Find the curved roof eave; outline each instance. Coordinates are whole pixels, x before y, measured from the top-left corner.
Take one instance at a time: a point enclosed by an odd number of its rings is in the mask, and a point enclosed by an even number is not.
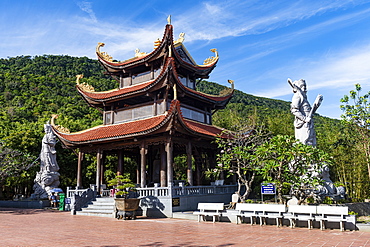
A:
[[[154,132],[160,129],[168,123],[176,112],[176,105],[179,104],[179,101],[174,100],[171,104],[170,108],[167,113],[161,115],[139,120],[123,123],[108,125],[102,125],[78,132],[72,133],[62,133],[55,124],[52,124],[53,131],[62,142],[67,146],[73,146],[84,145],[94,143],[102,143],[109,142],[115,140],[125,139],[138,136],[149,134]]]
[[[216,126],[198,122],[193,120],[187,119],[184,118],[181,111],[179,105],[177,111],[181,114],[177,114],[178,121],[181,125],[183,129],[192,134],[193,134],[204,137],[209,139],[209,138],[213,139],[219,136],[224,137],[222,138],[227,138],[227,135],[224,133],[225,129]]]
[[[178,78],[179,76],[177,72],[176,66],[173,64],[174,77],[176,80],[177,84],[184,92],[192,95],[198,98],[201,97],[201,98],[205,98],[209,101],[213,103],[220,104],[227,104],[227,103],[231,98],[232,97],[235,90],[234,91],[233,85],[231,89],[230,87],[230,91],[228,94],[224,95],[212,95],[200,92],[187,87],[182,84]]]
[[[112,62],[108,61],[105,59],[97,52],[98,59],[107,70],[111,72],[113,72],[109,70],[122,70],[127,68],[128,67],[134,66],[139,64],[144,63],[149,60],[155,58],[153,57],[158,56],[162,53],[166,53],[165,49],[170,41],[170,44],[174,43],[173,42],[173,30],[172,25],[167,24],[165,30],[161,43],[158,47],[151,52],[140,57],[135,57],[122,62]]]
[[[87,92],[83,90],[78,86],[76,86],[78,91],[85,99],[93,104],[100,104],[103,102],[108,101],[127,96],[143,93],[152,88],[160,84],[161,80],[166,76],[173,65],[171,62],[171,59],[168,59],[162,71],[158,76],[158,77],[152,80],[138,84],[127,87],[112,90],[103,92]]]
[[[175,48],[172,48],[172,51],[176,58],[180,63],[183,67],[193,72],[200,77],[208,77],[208,76],[216,66],[217,63],[219,59],[219,57],[216,57],[214,62],[211,63],[206,65],[202,65],[192,64],[182,59],[180,55]]]

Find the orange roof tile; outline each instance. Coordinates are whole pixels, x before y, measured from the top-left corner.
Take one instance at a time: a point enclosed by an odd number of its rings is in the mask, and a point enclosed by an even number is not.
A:
[[[188,128],[196,132],[207,135],[217,137],[215,136],[221,135],[224,129],[220,128],[216,126],[205,124],[198,122],[186,119],[183,119],[183,121]]]
[[[80,143],[94,141],[102,141],[112,139],[120,138],[124,137],[128,135],[132,135],[153,129],[159,125],[165,120],[166,116],[165,115],[157,116],[145,119],[129,122],[117,124],[107,125],[103,125],[99,126],[79,132],[70,134],[66,134],[58,132],[56,134],[60,137],[68,142],[73,143]]]
[[[143,89],[153,83],[156,80],[151,80],[153,81],[150,81],[131,86],[104,92],[88,92],[81,90],[77,85],[76,87],[79,92],[85,96],[86,96],[92,99],[99,100],[107,99],[118,96],[137,91]]]
[[[171,102],[170,108],[166,114],[138,120],[116,124],[108,125],[102,125],[98,126],[79,132],[68,134],[60,132],[56,127],[52,125],[54,131],[57,136],[68,143],[85,143],[97,141],[103,141],[111,139],[116,139],[123,138],[129,136],[144,134],[147,132],[153,131],[159,128],[167,122],[175,111],[174,109],[179,105],[179,101],[175,100]]]
[[[160,128],[168,122],[173,117],[175,112],[179,112],[178,116],[184,127],[193,132],[209,136],[215,137],[223,133],[223,129],[218,127],[197,122],[183,118],[180,109],[180,102],[177,100],[172,100],[170,109],[167,114],[129,122],[109,125],[102,125],[79,132],[68,134],[60,132],[53,126],[54,131],[57,136],[67,143],[76,144],[80,144],[118,139],[131,136],[147,134]]]

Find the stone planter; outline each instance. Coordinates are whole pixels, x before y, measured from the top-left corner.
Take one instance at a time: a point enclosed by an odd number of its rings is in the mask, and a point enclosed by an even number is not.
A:
[[[117,219],[136,219],[136,213],[135,213],[139,206],[140,200],[141,199],[133,198],[126,199],[124,198],[115,198],[115,215]]]

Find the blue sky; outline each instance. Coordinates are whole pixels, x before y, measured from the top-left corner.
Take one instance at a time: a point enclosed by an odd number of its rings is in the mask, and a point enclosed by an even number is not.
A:
[[[209,80],[226,85],[228,79],[234,80],[236,88],[246,93],[265,97],[291,101],[292,91],[287,82],[287,77],[296,80],[303,78],[307,81],[309,102],[313,102],[317,94],[322,94],[325,98],[317,113],[334,118],[340,118],[339,99],[354,88],[354,84],[360,83],[366,92],[370,90],[370,1],[345,0],[331,1],[294,0],[290,1],[235,0],[211,1],[155,1],[101,0],[81,1],[77,0],[63,1],[37,0],[1,0],[0,31],[1,42],[0,57],[4,58],[22,55],[41,55],[48,54],[78,56],[85,56],[96,59],[95,48],[98,42],[103,42],[107,45],[101,49],[118,60],[125,60],[134,56],[134,51],[137,47],[143,52],[152,52],[154,39],[162,38],[167,16],[171,14],[176,40],[180,32],[186,32],[184,44],[198,64],[213,54],[209,49],[218,48],[220,59]]]

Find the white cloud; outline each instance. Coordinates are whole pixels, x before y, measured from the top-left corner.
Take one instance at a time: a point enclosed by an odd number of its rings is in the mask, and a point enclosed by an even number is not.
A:
[[[90,17],[93,22],[96,23],[97,21],[97,19],[92,7],[92,3],[91,2],[83,1],[82,2],[78,2],[78,5],[80,9],[88,14],[89,14]]]
[[[347,92],[352,89],[354,84],[359,83],[365,86],[370,85],[370,45],[364,45],[359,47],[346,50],[333,54],[316,57],[316,61],[311,61],[307,59],[303,59],[300,61],[295,61],[295,63],[291,65],[277,68],[270,73],[278,77],[280,74],[282,81],[277,84],[274,89],[256,92],[255,94],[265,97],[271,98],[284,96],[290,94],[290,92],[286,90],[287,88],[286,80],[289,74],[295,79],[304,78],[308,83],[309,90],[331,89],[345,91]],[[268,78],[268,74],[264,76]]]
[[[213,4],[207,3],[204,4],[207,11],[212,15],[220,14],[221,12],[221,8],[218,6]]]
[[[306,1],[299,1],[289,5],[284,4],[280,1],[273,1],[264,2],[256,1],[252,2],[248,1],[228,1],[220,3],[212,3],[207,2],[203,4],[204,8],[197,6],[183,13],[174,23],[176,27],[187,33],[188,36],[187,41],[200,40],[212,40],[227,37],[243,36],[244,35],[265,33],[279,28],[284,27],[301,20],[330,11],[356,4],[357,1],[322,1],[318,2]]]

